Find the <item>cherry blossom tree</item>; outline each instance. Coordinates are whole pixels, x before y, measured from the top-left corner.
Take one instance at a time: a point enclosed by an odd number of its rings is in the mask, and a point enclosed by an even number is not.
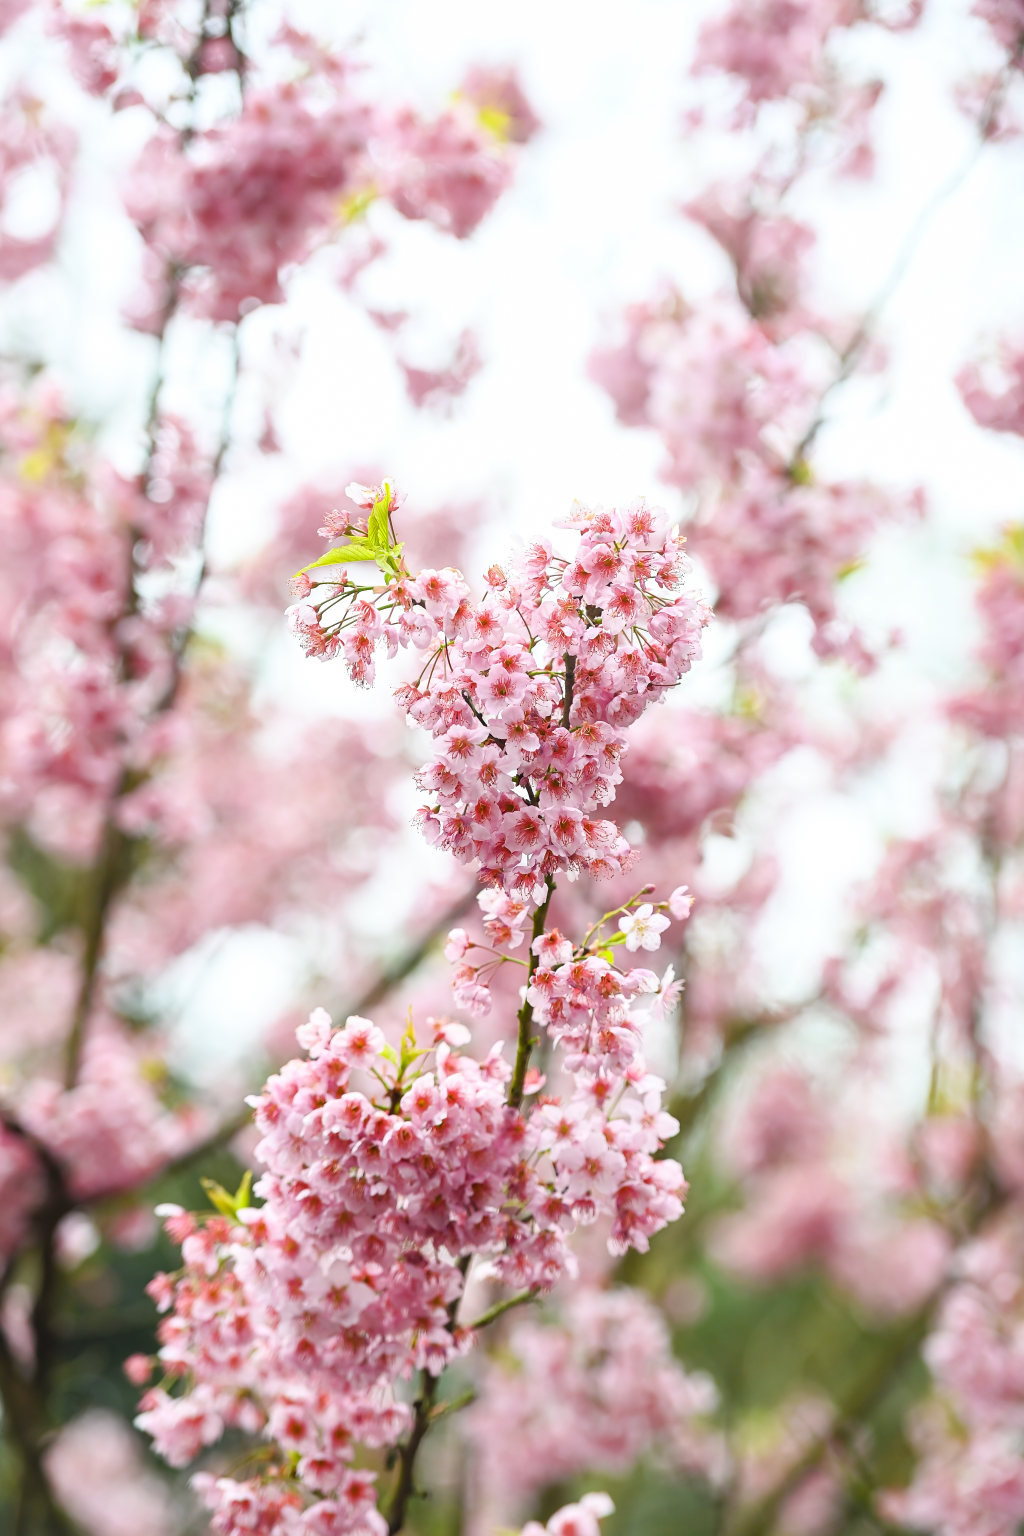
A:
[[[1018,134],[1024,30],[1020,0],[982,1],[957,22],[987,65],[958,91],[971,151],[893,237],[885,278],[863,312],[844,311],[822,280],[819,205],[845,187],[874,196],[887,49],[918,49],[927,7],[743,0],[708,10],[684,87],[682,133],[693,163],[732,167],[690,191],[680,212],[722,279],[711,294],[673,277],[627,305],[589,362],[621,425],[658,442],[665,491],[616,508],[551,506],[516,554],[484,526],[485,575],[473,580],[467,513],[406,503],[378,466],[354,465],[351,485],[291,484],[272,537],[247,559],[219,560],[208,516],[234,475],[270,473],[290,344],[282,332],[268,382],[257,330],[309,273],[328,277],[397,349],[407,317],[362,300],[360,280],[404,219],[465,242],[511,188],[539,121],[513,73],[479,66],[435,114],[386,94],[357,50],[328,47],[264,0],[0,7],[6,48],[47,62],[15,83],[3,107],[0,199],[43,187],[55,216],[42,231],[0,220],[0,275],[13,302],[67,259],[90,133],[122,146],[111,190],[136,263],[123,323],[140,364],[130,427],[108,431],[20,344],[6,348],[0,394],[0,819],[0,1181],[0,1500],[16,1536],[61,1532],[303,1536],[522,1528],[524,1536],[673,1531],[687,1521],[729,1536],[913,1529],[949,1536],[1012,1536],[1024,1515],[1021,1463],[1021,898],[1024,546],[1016,524],[946,548],[974,602],[953,669],[933,666],[906,629],[907,575],[871,607],[862,594],[898,540],[921,566],[950,533],[917,485],[834,469],[847,389],[885,386],[887,316],[941,209]],[[195,1082],[176,1056],[167,976],[244,929],[301,934],[316,957],[293,1011],[248,1070]],[[254,656],[288,602],[292,644],[322,662],[336,697],[397,686],[395,714],[308,720],[264,688]],[[1024,436],[1022,345],[1011,328],[961,358],[955,386],[977,431],[1008,444]],[[436,369],[394,358],[414,405],[450,410],[485,362],[467,328]],[[831,837],[846,816],[869,852],[841,877]],[[808,804],[829,807],[812,858],[798,850]],[[385,886],[389,933],[366,926]],[[407,783],[421,796],[408,837]]]

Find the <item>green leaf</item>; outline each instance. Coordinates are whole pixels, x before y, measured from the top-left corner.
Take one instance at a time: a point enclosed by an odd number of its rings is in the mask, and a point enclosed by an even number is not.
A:
[[[395,1066],[399,1066],[399,1058],[398,1054],[392,1046],[385,1044],[381,1051],[381,1055],[387,1060]]]
[[[295,574],[295,576],[316,568],[355,561],[378,560],[380,551],[379,546],[371,545],[367,539],[357,538],[351,540],[348,544],[332,548]]]
[[[205,1177],[201,1178],[200,1182],[210,1202],[219,1213],[233,1220],[237,1218],[238,1210],[249,1207],[252,1184],[252,1171],[247,1169],[236,1192],[233,1196],[216,1181]]]
[[[387,549],[379,548],[375,557],[377,565],[385,577],[398,576],[400,572],[400,556],[405,544],[399,543]]]
[[[379,500],[375,502],[368,521],[368,541],[377,548],[385,550],[390,549],[390,540],[388,522],[388,505],[390,498],[386,487],[385,493]]]
[[[235,1209],[233,1199],[226,1189],[215,1180],[203,1177],[200,1181],[209,1201],[221,1215],[234,1219]]]

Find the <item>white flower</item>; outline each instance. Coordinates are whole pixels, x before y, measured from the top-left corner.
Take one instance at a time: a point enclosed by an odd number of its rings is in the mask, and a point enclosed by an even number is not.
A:
[[[660,947],[661,940],[660,935],[670,924],[670,919],[660,913],[655,913],[652,904],[643,904],[632,914],[623,917],[620,926],[625,938],[626,948],[632,952],[642,948],[652,951]]]
[[[668,901],[669,909],[675,919],[681,921],[685,920],[690,914],[694,901],[693,895],[689,894],[687,885],[681,885],[672,892]]]

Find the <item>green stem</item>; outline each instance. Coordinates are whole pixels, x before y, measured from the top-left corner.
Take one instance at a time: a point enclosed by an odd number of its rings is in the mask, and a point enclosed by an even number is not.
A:
[[[468,1329],[474,1332],[489,1324],[510,1310],[519,1306],[533,1301],[540,1295],[539,1287],[530,1287],[496,1303],[467,1325]]]
[[[526,995],[518,1015],[518,1035],[516,1060],[508,1100],[509,1106],[518,1109],[524,1096],[526,1074],[532,1049],[535,1040],[532,1034],[533,1009]],[[539,962],[538,957],[533,950],[533,943],[544,931],[548,910],[555,887],[553,876],[546,876],[547,894],[542,904],[536,909],[533,920],[526,986],[527,992]]]
[[[440,1419],[458,1411],[474,1402],[477,1396],[475,1389],[469,1389],[456,1397],[436,1405],[431,1412],[431,1423],[437,1423]]]
[[[562,717],[561,723],[566,730],[570,729],[570,717],[574,694],[576,659],[574,655],[566,653],[564,657],[565,669],[565,676]]]

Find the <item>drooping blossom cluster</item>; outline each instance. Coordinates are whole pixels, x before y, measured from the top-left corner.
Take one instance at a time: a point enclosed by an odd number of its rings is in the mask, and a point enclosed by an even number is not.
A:
[[[609,1475],[625,1474],[641,1458],[714,1476],[723,1471],[721,1441],[701,1422],[716,1406],[715,1386],[704,1373],[687,1373],[673,1357],[663,1316],[643,1294],[627,1288],[603,1290],[582,1286],[574,1291],[556,1323],[518,1322],[501,1357],[488,1365],[478,1405],[469,1412],[465,1428],[477,1458],[476,1482],[489,1501],[505,1506],[525,1505],[543,1487],[566,1482],[596,1466]]]

